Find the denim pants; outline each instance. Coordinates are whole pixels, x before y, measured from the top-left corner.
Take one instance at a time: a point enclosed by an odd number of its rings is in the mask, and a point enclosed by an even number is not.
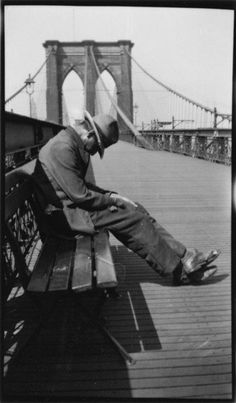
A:
[[[162,274],[172,273],[178,265],[186,250],[186,247],[165,230],[146,210],[143,206],[139,204],[135,207],[130,204],[126,203],[124,208],[118,208],[118,210],[113,212],[108,209],[92,212],[89,213],[94,224],[95,230],[107,229],[123,244],[128,248],[146,260],[146,261],[153,269]]]

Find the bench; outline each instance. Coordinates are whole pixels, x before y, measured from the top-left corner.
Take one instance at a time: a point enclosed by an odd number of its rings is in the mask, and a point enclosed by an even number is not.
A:
[[[42,311],[42,304],[38,304],[38,300],[42,300],[49,295],[55,297],[59,295],[76,297],[79,304],[79,309],[83,310],[89,319],[98,330],[102,332],[112,345],[128,363],[134,363],[133,359],[112,335],[102,321],[98,319],[103,305],[108,296],[116,296],[117,279],[109,243],[108,232],[102,232],[92,235],[79,235],[72,239],[62,239],[56,236],[50,236],[46,237],[41,228],[41,216],[34,193],[32,176],[23,169],[18,169],[7,174],[5,185],[5,236],[3,249],[4,261],[4,292],[6,300],[16,280],[20,282],[25,292],[39,309],[40,317],[45,322],[48,311]],[[101,307],[95,312],[90,312],[76,296],[88,291],[92,292],[99,289],[101,293],[100,303],[95,307]],[[38,241],[41,245],[40,250],[35,262],[29,259]]]

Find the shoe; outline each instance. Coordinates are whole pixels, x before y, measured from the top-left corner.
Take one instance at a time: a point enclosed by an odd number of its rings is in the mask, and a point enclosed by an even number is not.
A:
[[[196,249],[191,250],[189,249],[188,248],[184,256],[181,260],[183,265],[183,268],[187,275],[196,271],[200,269],[201,267],[206,266],[213,262],[219,255],[221,251],[216,249],[209,252],[205,255],[204,253],[200,252]]]
[[[217,249],[210,251],[207,255],[206,261],[206,265],[209,265],[211,263],[220,255],[221,251],[218,249]]]
[[[202,266],[197,270],[191,273],[187,274],[184,269],[182,263],[180,263],[174,271],[173,274],[173,284],[176,286],[184,285],[197,284],[202,283],[209,279],[216,273],[217,269],[216,267],[212,267]]]
[[[217,269],[216,267],[212,267],[208,268],[207,266],[203,266],[198,270],[188,275],[188,280],[189,278],[190,283],[196,284],[201,283],[207,280],[213,276],[217,271]]]

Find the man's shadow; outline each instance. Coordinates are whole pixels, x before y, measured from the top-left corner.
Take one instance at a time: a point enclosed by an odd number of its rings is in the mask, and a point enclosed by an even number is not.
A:
[[[120,341],[125,340],[126,345],[129,352],[141,352],[153,350],[158,350],[162,349],[161,342],[155,325],[152,318],[152,301],[148,307],[148,302],[144,294],[142,284],[148,284],[152,290],[152,295],[149,299],[155,299],[155,293],[158,291],[154,285],[159,285],[163,287],[177,288],[181,291],[181,287],[175,286],[171,275],[162,277],[149,267],[146,262],[122,245],[112,246],[112,252],[116,269],[119,285],[119,291],[121,294],[121,299],[112,303],[107,306],[107,310],[111,319],[111,325],[114,330],[116,335]],[[203,286],[217,283],[228,277],[228,274],[218,274],[202,283],[191,284],[194,286]]]

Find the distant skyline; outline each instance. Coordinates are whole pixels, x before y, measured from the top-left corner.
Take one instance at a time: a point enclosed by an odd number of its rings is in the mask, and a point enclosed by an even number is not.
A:
[[[210,107],[216,106],[220,112],[231,113],[232,95],[233,51],[233,32],[234,14],[233,10],[184,8],[93,6],[5,6],[5,97],[7,98],[23,85],[29,73],[34,74],[45,59],[45,50],[42,45],[47,40],[53,39],[61,41],[81,41],[87,39],[98,41],[116,41],[122,39],[130,40],[135,43],[131,54],[149,73],[175,90],[198,102]],[[134,87],[134,100],[139,106],[139,114],[146,114],[155,113],[155,102],[151,92],[155,84],[149,81],[133,67],[134,82],[137,87],[139,78],[141,87],[145,90],[139,94]],[[149,102],[151,106],[145,109]]]

